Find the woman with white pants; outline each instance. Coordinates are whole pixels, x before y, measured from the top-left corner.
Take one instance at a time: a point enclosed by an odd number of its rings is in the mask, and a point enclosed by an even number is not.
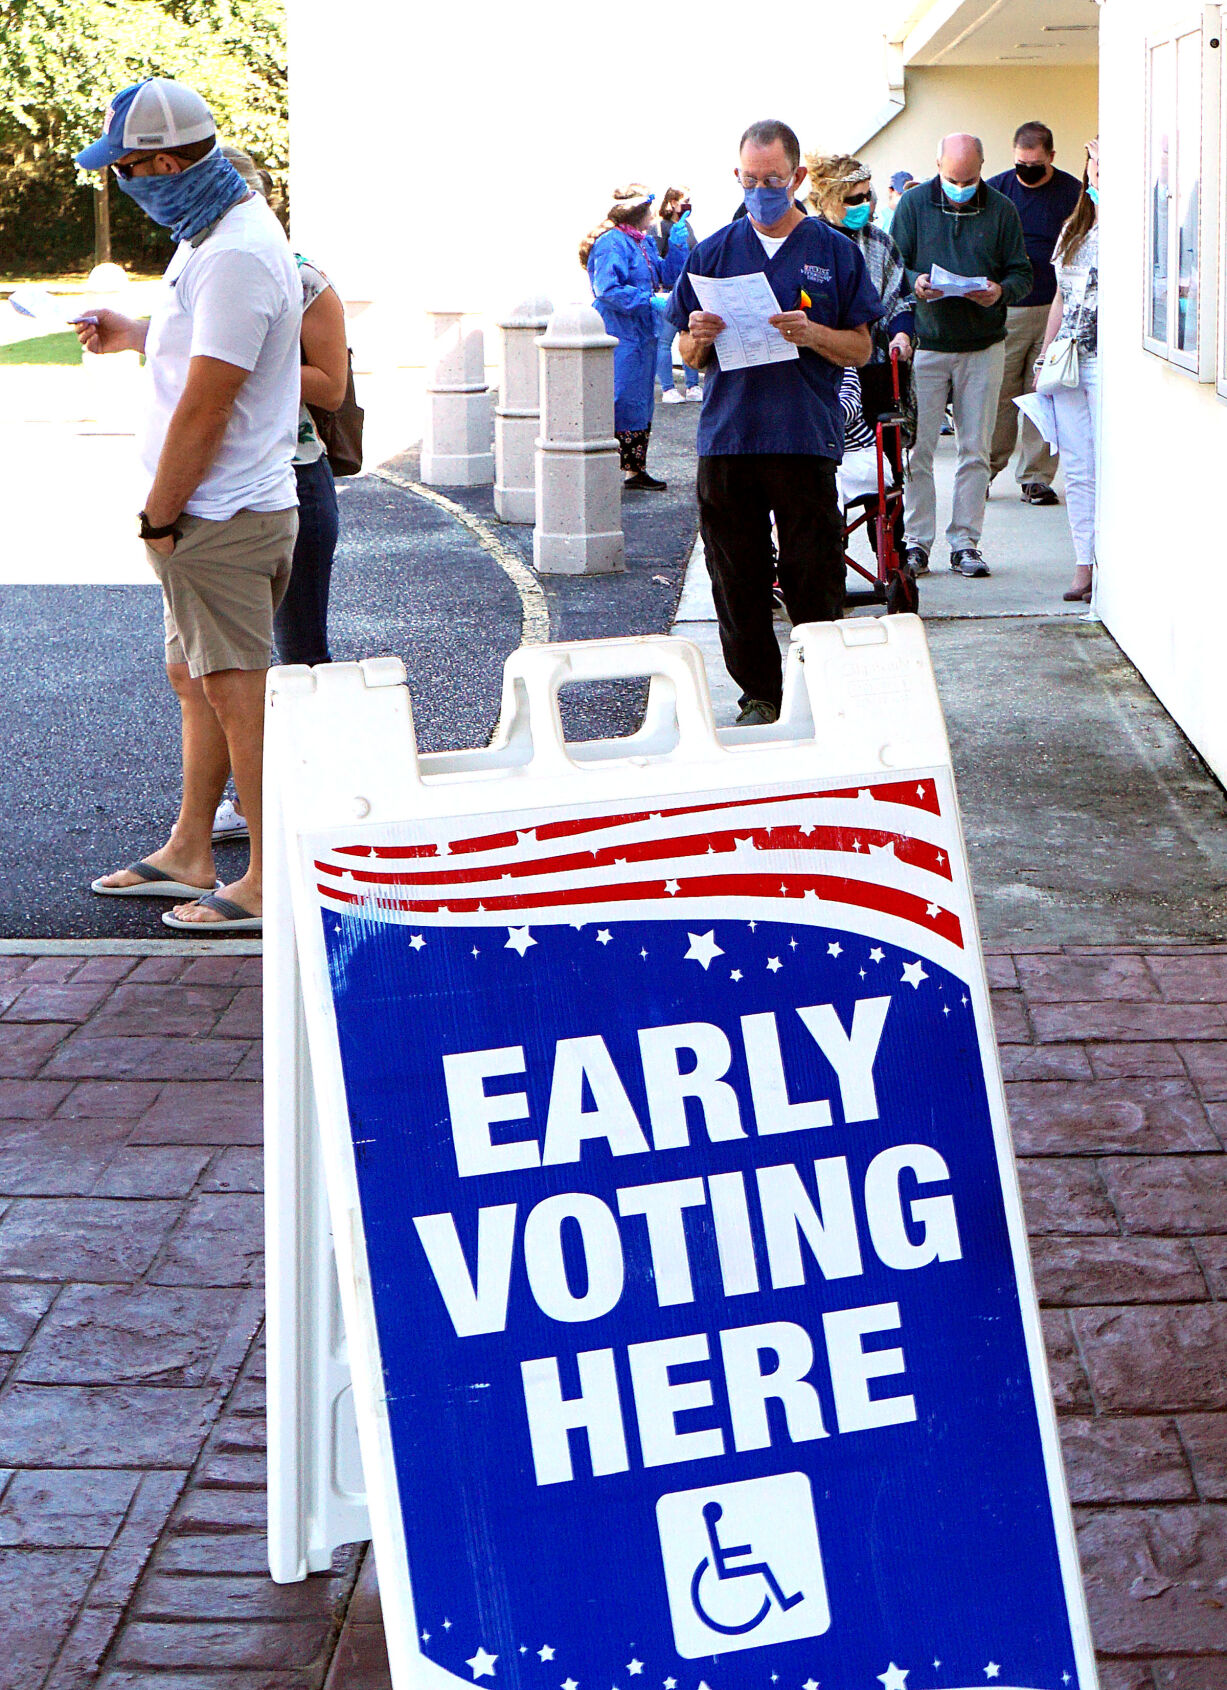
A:
[[[1050,344],[1059,338],[1074,338],[1078,350],[1078,385],[1058,388],[1049,393],[1054,403],[1060,459],[1064,474],[1067,513],[1075,551],[1075,580],[1062,597],[1067,601],[1090,602],[1095,562],[1096,444],[1099,391],[1097,347],[1098,217],[1098,140],[1087,143],[1082,193],[1058,239],[1053,258],[1059,288],[1052,303],[1037,371]]]

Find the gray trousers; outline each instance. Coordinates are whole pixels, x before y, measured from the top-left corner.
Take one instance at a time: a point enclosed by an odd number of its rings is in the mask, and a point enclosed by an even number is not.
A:
[[[1039,355],[1049,312],[1048,305],[1008,307],[1004,370],[990,455],[990,475],[995,477],[1007,466],[1017,443],[1020,449],[1015,473],[1019,485],[1034,482],[1051,485],[1056,471],[1057,457],[1032,423],[1021,415],[1012,400],[1034,390],[1034,364]]]
[[[930,551],[936,535],[936,501],[933,468],[934,456],[944,416],[948,390],[952,390],[958,458],[954,482],[952,515],[945,533],[951,552],[979,545],[989,481],[989,450],[1004,362],[1004,343],[972,352],[952,353],[918,350],[913,361],[917,403],[917,437],[910,454],[905,499],[906,543]]]

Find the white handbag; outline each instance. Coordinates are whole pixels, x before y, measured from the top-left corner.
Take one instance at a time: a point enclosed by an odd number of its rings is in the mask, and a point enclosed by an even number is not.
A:
[[[1089,279],[1089,275],[1083,279],[1072,326],[1068,333],[1060,334],[1049,344],[1036,375],[1035,392],[1042,394],[1051,394],[1064,389],[1076,388],[1079,384],[1079,359],[1077,343],[1077,332],[1081,322]]]
[[[1070,335],[1056,339],[1050,343],[1036,377],[1035,392],[1042,394],[1050,394],[1064,389],[1075,388],[1079,385],[1079,362],[1076,338]]]

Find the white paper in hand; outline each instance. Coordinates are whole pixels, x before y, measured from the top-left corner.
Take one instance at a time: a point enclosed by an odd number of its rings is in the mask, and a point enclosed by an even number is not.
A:
[[[988,278],[983,276],[970,277],[946,270],[943,266],[934,264],[929,273],[931,286],[939,290],[947,297],[961,297],[972,293],[984,291],[989,285]]]
[[[1048,446],[1058,446],[1058,433],[1056,409],[1051,395],[1031,392],[1014,398],[1014,403],[1025,417],[1032,422]]]
[[[799,349],[783,337],[769,322],[770,317],[781,313],[782,309],[763,271],[734,277],[713,278],[692,274],[690,278],[702,309],[720,317],[726,325],[713,344],[721,370],[727,371],[798,359]]]

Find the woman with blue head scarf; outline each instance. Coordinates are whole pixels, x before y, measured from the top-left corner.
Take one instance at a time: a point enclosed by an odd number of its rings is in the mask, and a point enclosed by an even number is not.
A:
[[[614,358],[615,426],[627,490],[665,490],[666,483],[647,472],[647,453],[652,419],[658,329],[652,305],[653,294],[662,287],[672,287],[682,270],[689,249],[684,224],[674,226],[663,260],[649,231],[653,195],[640,183],[616,189],[608,217],[579,244],[580,261],[586,266],[596,306],[608,333],[619,341]]]

